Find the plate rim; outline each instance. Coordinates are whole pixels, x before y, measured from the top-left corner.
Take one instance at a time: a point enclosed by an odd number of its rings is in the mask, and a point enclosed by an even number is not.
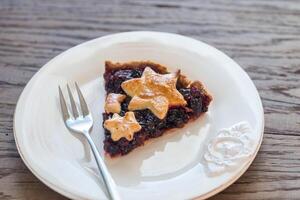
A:
[[[244,75],[246,75],[255,90],[256,95],[257,94],[261,115],[261,123],[260,132],[261,130],[259,141],[256,147],[255,151],[251,156],[247,163],[236,175],[220,186],[204,194],[199,196],[194,196],[190,198],[195,199],[205,199],[210,197],[224,190],[231,185],[241,177],[247,170],[253,162],[257,155],[262,143],[264,135],[264,125],[265,127],[264,111],[261,99],[258,91],[255,85],[252,80],[243,68],[230,57],[227,54],[211,45],[196,39],[186,36],[174,33],[154,31],[129,31],[127,32],[120,32],[106,35],[89,40],[86,41],[72,47],[63,51],[46,62],[33,76],[27,83],[20,95],[17,101],[16,107],[14,112],[13,123],[13,133],[16,146],[19,154],[22,160],[28,169],[43,183],[54,191],[66,197],[73,199],[79,199],[83,198],[79,195],[68,191],[63,188],[53,184],[46,179],[39,175],[26,159],[22,152],[17,138],[16,124],[16,117],[20,109],[19,108],[21,103],[20,102],[24,101],[25,96],[30,90],[31,86],[42,72],[46,69],[49,64],[58,57],[69,51],[73,49],[93,42],[99,39],[103,39],[112,37],[120,35],[133,34],[156,34],[169,35],[175,37],[179,37],[184,38],[205,44],[212,48],[219,53],[224,55],[235,63]]]

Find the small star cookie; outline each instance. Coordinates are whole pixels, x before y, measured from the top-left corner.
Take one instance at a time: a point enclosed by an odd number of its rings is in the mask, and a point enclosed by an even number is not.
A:
[[[124,117],[121,117],[119,114],[115,113],[112,117],[111,119],[107,119],[104,123],[104,127],[110,131],[112,140],[115,141],[117,141],[123,137],[124,137],[129,141],[131,141],[133,139],[134,133],[139,131],[142,128],[136,120],[135,116],[133,112],[126,112]]]

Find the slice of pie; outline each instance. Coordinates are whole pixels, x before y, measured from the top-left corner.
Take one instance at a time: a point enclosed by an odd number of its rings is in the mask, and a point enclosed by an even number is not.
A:
[[[105,64],[105,71],[104,75],[106,93],[105,110],[103,114],[103,126],[105,131],[104,150],[112,157],[119,155],[124,155],[136,148],[144,144],[146,140],[161,136],[167,131],[173,128],[181,128],[190,121],[196,119],[203,113],[207,112],[210,103],[212,99],[211,95],[205,90],[201,82],[188,80],[179,70],[173,73],[168,72],[166,67],[149,61],[121,63],[113,63],[108,60]]]

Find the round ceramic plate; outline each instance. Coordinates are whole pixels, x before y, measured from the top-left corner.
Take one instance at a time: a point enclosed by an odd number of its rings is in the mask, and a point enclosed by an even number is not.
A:
[[[119,62],[149,60],[169,67],[170,72],[179,69],[192,80],[201,80],[212,95],[213,99],[208,112],[197,120],[180,129],[174,131],[159,138],[155,139],[125,156],[113,159],[107,158],[105,160],[122,199],[185,199],[196,198],[203,199],[211,196],[219,192],[231,184],[243,174],[252,162],[260,146],[263,135],[263,110],[260,98],[254,84],[238,64],[218,50],[197,40],[174,34],[154,32],[130,32],[106,36],[82,44],[68,50],[53,59],[40,69],[27,85],[18,102],[15,113],[14,126],[15,139],[20,154],[27,167],[43,182],[54,190],[72,199],[106,199],[99,180],[96,164],[85,152],[82,142],[66,129],[61,116],[58,95],[58,84],[66,91],[65,85],[78,82],[87,101],[95,121],[92,137],[102,155],[103,151],[102,143],[103,139],[102,119],[103,105],[105,94],[103,82],[104,62],[108,60]]]

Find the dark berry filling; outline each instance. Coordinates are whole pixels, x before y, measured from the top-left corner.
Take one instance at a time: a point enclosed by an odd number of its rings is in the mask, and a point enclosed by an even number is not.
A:
[[[134,134],[133,140],[129,141],[127,139],[123,138],[117,141],[113,141],[109,131],[105,129],[104,149],[110,156],[125,155],[135,148],[144,144],[145,140],[161,136],[165,131],[169,129],[182,127],[191,119],[198,117],[202,113],[207,111],[210,100],[211,99],[196,87],[184,88],[181,84],[177,84],[177,88],[187,102],[187,106],[175,107],[170,108],[166,117],[162,120],[158,118],[149,110],[138,110],[134,111],[136,119],[142,127],[140,131]],[[121,87],[121,83],[129,79],[142,77],[141,76],[145,67],[137,69],[125,69],[106,72],[104,75],[106,93],[120,93],[125,94]],[[127,98],[122,102],[120,115],[123,117],[128,110],[128,105],[132,97],[127,96]],[[103,113],[103,122],[111,117],[112,114]]]
[[[130,79],[135,78],[141,77],[143,70],[144,69],[135,69],[133,70],[127,69],[123,70],[113,71],[104,74],[105,84],[105,88],[108,94],[109,93],[120,93],[124,94],[124,92],[121,87],[121,83],[125,81]]]

